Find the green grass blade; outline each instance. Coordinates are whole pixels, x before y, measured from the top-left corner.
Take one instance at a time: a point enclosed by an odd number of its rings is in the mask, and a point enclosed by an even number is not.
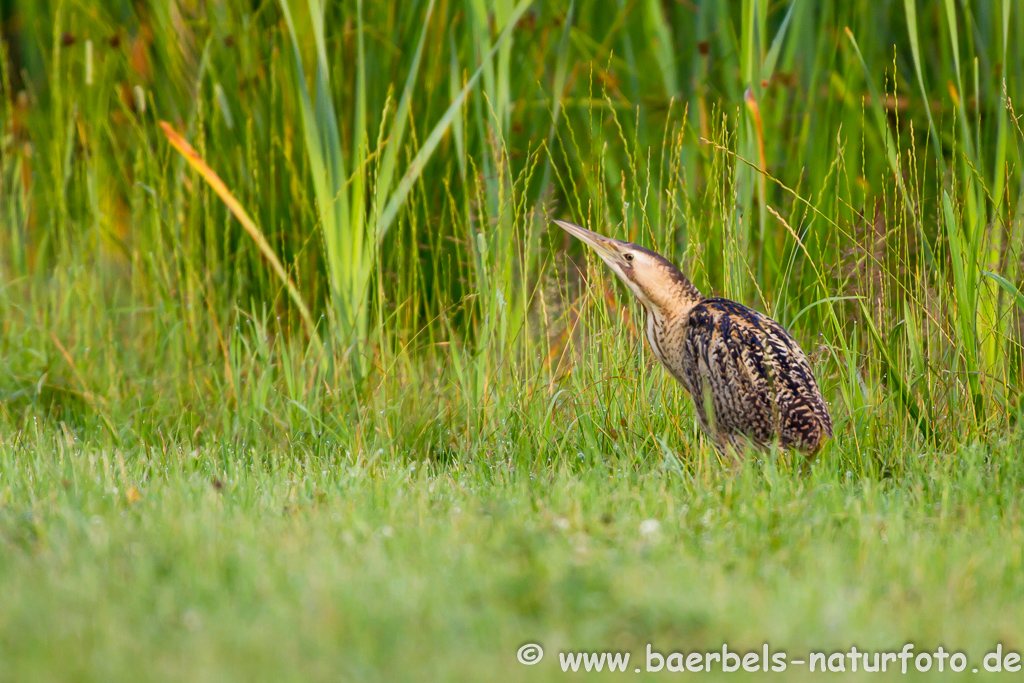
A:
[[[571,37],[576,1],[571,0],[565,16],[564,24],[558,46],[557,51],[555,75],[552,92],[553,103],[552,110],[552,119],[547,140],[547,152],[545,156],[545,165],[538,195],[538,206],[543,199],[549,186],[553,160],[554,144],[558,128],[559,118],[562,112],[563,100],[568,73]]]
[[[451,101],[455,101],[462,87],[461,78],[461,72],[458,62],[457,48],[453,28],[449,33],[449,49],[450,53],[449,68],[449,89]],[[463,116],[456,115],[453,119],[452,125],[453,135],[456,147],[456,156],[461,178],[465,181],[467,169],[466,146],[464,130],[465,124]]]
[[[793,0],[787,13],[778,29],[763,63],[761,70],[761,79],[769,83],[774,73],[789,25],[797,5],[800,0]]]
[[[399,150],[402,144],[410,112],[413,93],[415,89],[421,59],[434,7],[435,0],[429,1],[423,20],[423,27],[390,132],[389,138],[383,154],[374,194],[374,214],[379,222],[384,200],[391,187]]]
[[[671,98],[678,94],[678,89],[673,42],[670,28],[665,18],[662,3],[658,0],[647,0],[644,6],[644,29],[654,57],[657,63],[662,79],[667,97]]]
[[[352,158],[351,173],[347,178],[350,188],[347,192],[342,187],[339,198],[344,202],[348,199],[350,206],[346,207],[342,203],[341,208],[348,221],[342,241],[351,260],[345,302],[352,310],[348,315],[354,320],[360,317],[356,312],[364,306],[363,295],[366,280],[369,276],[373,255],[366,252],[366,201],[367,171],[365,163],[369,153],[367,124],[365,28],[363,21],[363,0],[356,0],[356,36],[357,54],[355,67],[356,71]],[[334,100],[327,78],[329,74],[325,70],[323,74],[325,83],[324,96],[327,103]],[[338,180],[346,181],[344,176]]]
[[[894,385],[897,397],[900,403],[910,416],[912,421],[922,433],[926,440],[932,440],[932,432],[927,421],[922,416],[907,382],[900,372],[899,368],[890,355],[887,347],[877,329],[870,312],[863,299],[859,299],[860,308],[879,357],[887,383]]]
[[[990,278],[1002,287],[1012,298],[1014,303],[1024,311],[1024,296],[1016,286],[1011,282],[1002,276],[998,274],[988,271],[982,271],[982,274]]]
[[[967,96],[962,83],[960,46],[958,33],[959,29],[954,0],[945,0],[944,4],[946,12],[947,26],[954,63],[954,75],[957,91],[956,95],[957,117],[961,133],[960,136],[964,151],[961,162],[963,179],[967,189],[966,196],[966,218],[965,225],[969,235],[979,228],[984,218],[984,211],[980,189],[968,164],[972,164],[976,168],[980,168],[976,154],[965,103]]]
[[[490,63],[496,53],[512,34],[516,24],[532,3],[532,0],[522,0],[515,8],[498,39],[477,70],[437,123],[410,164],[383,211],[377,227],[377,241],[382,240],[391,226],[414,184],[454,119],[459,113],[463,103],[483,73],[486,65]]]
[[[945,158],[942,153],[940,136],[934,122],[929,101],[928,91],[925,83],[920,54],[918,34],[918,24],[916,8],[916,0],[904,0],[904,6],[911,52],[918,84],[929,126],[929,135],[932,141],[935,152],[935,157],[940,169],[940,176],[945,176]]]
[[[199,155],[189,143],[166,122],[160,122],[163,131],[169,142],[199,174],[221,199],[238,220],[267,260],[285,288],[300,314],[314,347],[322,353],[323,349],[313,319],[300,293],[263,233],[249,214],[218,175]]]
[[[1006,167],[1008,140],[1008,125],[1006,104],[1007,88],[1007,81],[1005,73],[1000,80],[1000,105],[997,109],[996,116],[998,116],[996,149],[993,172],[993,188],[992,195],[995,201],[994,215],[999,216],[1000,210],[1003,205],[1006,182]],[[1010,0],[1003,0],[1002,4],[1001,27],[1002,56],[1001,63],[1005,65],[1007,61],[1008,38],[1011,4]]]
[[[327,67],[322,32],[314,28],[317,44],[317,107],[310,94],[299,48],[299,42],[291,14],[288,0],[281,0],[281,6],[291,38],[299,92],[306,152],[308,156],[321,224],[321,230],[324,240],[331,293],[341,292],[343,285],[342,278],[347,254],[343,253],[345,246],[340,243],[341,217],[347,215],[347,195],[340,183],[344,165],[335,116],[331,116],[333,105],[328,98],[320,95]],[[314,27],[319,25],[314,11]],[[340,207],[336,203],[341,201],[346,203]],[[322,29],[322,18],[319,22]]]
[[[971,264],[966,264],[960,223],[956,218],[948,193],[944,191],[942,200],[943,212],[951,256],[951,262],[954,278],[955,297],[960,333],[960,340],[963,346],[967,376],[978,422],[983,422],[983,401],[980,387],[975,319],[976,313],[976,289],[972,275],[974,270]]]
[[[865,81],[869,91],[871,103],[870,108],[874,116],[878,132],[882,137],[886,155],[891,170],[902,191],[908,196],[904,183],[897,155],[897,149],[889,128],[881,97],[875,85],[871,70],[867,66],[855,37],[850,29],[846,26],[845,31],[851,43],[862,69]]]

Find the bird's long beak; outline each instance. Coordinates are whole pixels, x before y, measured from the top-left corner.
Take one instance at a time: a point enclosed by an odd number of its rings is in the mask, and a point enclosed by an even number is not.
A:
[[[566,231],[594,249],[597,254],[603,258],[609,258],[618,253],[617,245],[618,241],[601,235],[569,222],[558,220],[552,221]]]

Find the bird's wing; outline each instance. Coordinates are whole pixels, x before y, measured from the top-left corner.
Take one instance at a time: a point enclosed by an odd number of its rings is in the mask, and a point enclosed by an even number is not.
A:
[[[723,299],[707,299],[691,310],[684,337],[684,373],[699,414],[709,431],[730,440],[730,435],[743,436],[763,445],[779,440],[783,445],[815,450],[823,437],[832,433],[831,420],[806,356],[789,334],[775,321],[738,303]]]

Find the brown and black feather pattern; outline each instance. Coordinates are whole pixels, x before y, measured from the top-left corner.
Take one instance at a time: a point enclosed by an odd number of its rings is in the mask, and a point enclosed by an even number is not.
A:
[[[746,442],[762,448],[777,442],[783,447],[808,452],[816,452],[824,440],[832,435],[832,425],[828,409],[819,391],[806,356],[789,334],[774,320],[734,301],[720,298],[702,299],[678,320],[666,319],[652,329],[660,358],[670,372],[693,396],[699,421],[705,432],[714,439],[719,450],[735,449],[741,453]]]

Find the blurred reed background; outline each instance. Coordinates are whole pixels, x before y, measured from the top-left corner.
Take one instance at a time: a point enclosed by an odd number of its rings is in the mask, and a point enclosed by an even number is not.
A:
[[[637,312],[622,289],[548,223],[559,216],[660,250],[676,260],[703,291],[739,299],[780,319],[810,353],[837,422],[836,458],[864,470],[898,468],[911,453],[1006,437],[1015,430],[1021,382],[1021,128],[1014,112],[1024,86],[1024,13],[1009,0],[799,2],[426,0],[395,3],[365,0],[82,2],[3,0],[3,59],[0,74],[0,398],[8,430],[51,419],[116,443],[280,440],[320,451],[333,438],[355,459],[388,456],[456,460],[484,446],[528,465],[555,452],[611,448],[624,424],[632,455],[672,446],[686,464],[706,456],[687,400],[643,350]],[[159,120],[180,131],[245,209],[296,287],[295,297],[218,197],[167,143]],[[317,331],[303,324],[297,306],[308,307]]]

